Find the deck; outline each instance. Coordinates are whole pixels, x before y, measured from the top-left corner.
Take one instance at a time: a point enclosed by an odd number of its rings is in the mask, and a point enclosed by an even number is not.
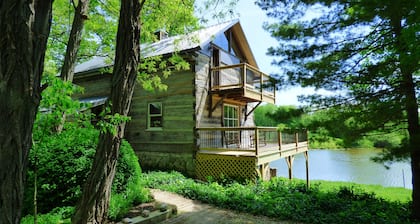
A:
[[[307,153],[308,149],[308,140],[306,130],[296,132],[286,131],[282,132],[274,127],[239,127],[235,128],[219,127],[214,128],[197,128],[198,139],[197,142],[198,146],[197,157],[197,170],[200,176],[204,177],[221,173],[228,173],[232,176],[239,175],[245,178],[248,176],[259,176],[264,178],[269,170],[268,164],[273,161],[283,158],[287,158],[292,164],[292,157],[299,153]],[[253,172],[257,169],[257,173]]]
[[[216,94],[220,97],[224,97],[231,98],[237,101],[246,102],[260,102],[275,103],[275,88],[270,76],[260,71],[256,68],[246,63],[215,67],[211,69],[212,73],[211,78],[211,93]]]

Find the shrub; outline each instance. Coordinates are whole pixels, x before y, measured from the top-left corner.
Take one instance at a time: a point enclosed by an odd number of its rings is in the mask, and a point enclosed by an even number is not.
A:
[[[30,214],[33,210],[34,178],[35,160],[38,160],[37,171],[37,198],[38,212],[43,213],[48,212],[57,207],[72,206],[76,204],[81,192],[84,183],[88,176],[92,163],[98,139],[99,132],[92,128],[70,128],[58,134],[54,134],[42,137],[42,140],[35,144],[29,156],[29,166],[27,184],[25,193],[24,214]],[[148,196],[144,190],[140,182],[141,170],[136,156],[130,145],[124,140],[121,146],[115,177],[112,188],[111,205],[113,198],[121,197],[130,203],[147,200]],[[116,216],[117,212],[109,212]]]
[[[170,173],[156,172],[152,172],[144,175],[147,186],[175,192],[190,198],[213,204],[220,207],[228,208],[257,215],[263,215],[273,217],[282,220],[287,220],[304,223],[409,223],[409,203],[403,203],[396,201],[388,201],[378,197],[371,193],[367,193],[363,190],[352,187],[344,187],[327,191],[320,190],[320,184],[307,189],[305,183],[286,180],[282,178],[274,178],[268,181],[244,184],[234,183],[226,185],[222,185],[215,182],[209,183],[196,182],[190,179],[185,178],[181,174],[174,172]]]

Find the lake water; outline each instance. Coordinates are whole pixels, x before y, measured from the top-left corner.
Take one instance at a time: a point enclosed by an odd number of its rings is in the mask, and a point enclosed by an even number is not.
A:
[[[376,155],[381,150],[367,149],[349,149],[345,150],[309,150],[309,180],[316,180],[343,181],[365,184],[373,184],[385,186],[412,188],[411,180],[412,176],[410,162],[395,162],[387,164],[390,168],[386,169],[383,164],[373,162],[370,158]],[[305,159],[303,154],[297,154],[293,164],[293,178],[306,179],[306,174]],[[277,176],[288,177],[288,171],[286,161],[282,159],[270,163],[270,168],[277,168]]]

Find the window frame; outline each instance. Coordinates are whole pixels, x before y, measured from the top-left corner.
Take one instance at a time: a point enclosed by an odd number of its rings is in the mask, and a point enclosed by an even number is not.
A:
[[[147,126],[146,130],[153,131],[159,131],[163,130],[163,103],[160,101],[154,101],[156,102],[151,102],[147,103]],[[160,113],[155,114],[151,114],[150,108],[152,104],[159,104],[160,106]],[[157,127],[151,126],[152,121],[153,120],[151,119],[156,117],[160,117],[160,119],[161,125]]]
[[[223,117],[222,115],[223,122],[223,126],[226,127],[240,127],[240,120],[241,122],[240,115],[240,108],[238,105],[228,104],[223,104]],[[232,117],[229,116],[229,113],[227,117],[225,116],[226,112],[226,108],[224,107],[228,107],[233,108],[234,111],[236,111],[236,116]],[[228,123],[232,122],[233,124],[233,126]],[[229,122],[226,122],[227,121]]]

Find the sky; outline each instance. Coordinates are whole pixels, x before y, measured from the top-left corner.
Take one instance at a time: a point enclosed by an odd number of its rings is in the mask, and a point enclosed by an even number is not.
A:
[[[281,73],[281,68],[271,64],[274,58],[266,55],[267,49],[272,46],[277,46],[278,42],[270,36],[270,34],[262,28],[264,22],[273,21],[273,18],[268,18],[263,10],[256,5],[254,0],[239,0],[236,10],[240,15],[239,18],[240,22],[260,70],[267,74]],[[315,93],[314,89],[297,87],[290,87],[286,89],[276,92],[276,105],[301,105],[297,99],[298,95]]]

